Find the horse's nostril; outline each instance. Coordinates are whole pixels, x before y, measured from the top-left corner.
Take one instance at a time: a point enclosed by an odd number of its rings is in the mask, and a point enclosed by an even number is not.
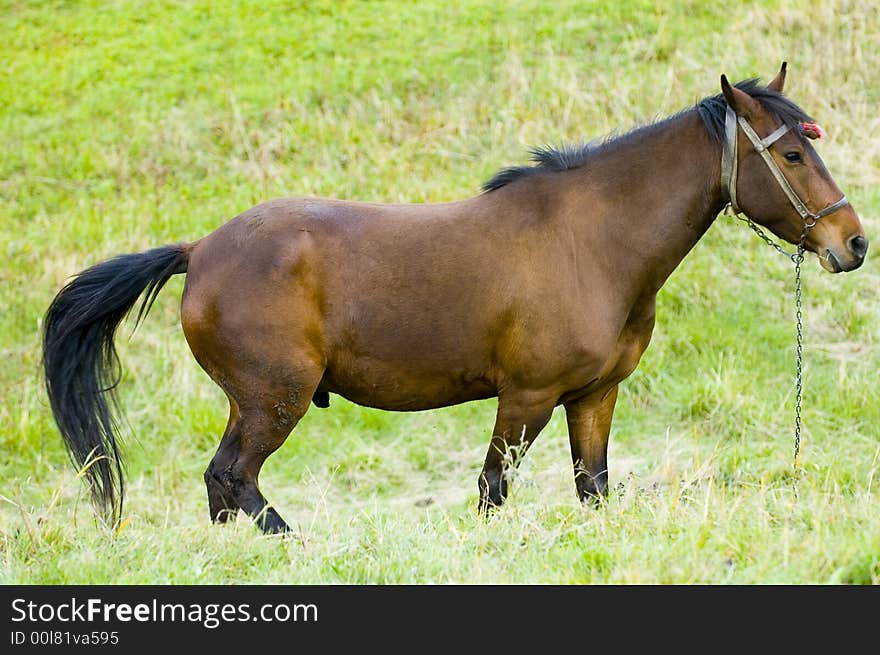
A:
[[[850,249],[857,257],[862,258],[865,256],[868,246],[868,241],[864,236],[856,235],[849,240],[848,245]]]

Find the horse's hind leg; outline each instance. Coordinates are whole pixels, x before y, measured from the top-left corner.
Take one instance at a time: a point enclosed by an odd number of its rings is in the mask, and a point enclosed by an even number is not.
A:
[[[271,533],[285,532],[290,529],[274,508],[270,506],[258,487],[259,472],[266,459],[280,447],[307,409],[321,374],[299,378],[282,386],[275,384],[270,387],[248,385],[247,395],[229,390],[231,408],[230,421],[220,445],[205,474],[212,521],[224,522],[240,508],[253,519],[264,532]]]
[[[237,450],[238,433],[235,426],[238,419],[238,410],[236,402],[230,398],[230,417],[222,439],[215,456],[211,461],[204,474],[204,478],[207,489],[210,517],[213,523],[225,523],[237,514],[239,507],[231,490],[227,488],[223,481],[223,472],[234,463]]]

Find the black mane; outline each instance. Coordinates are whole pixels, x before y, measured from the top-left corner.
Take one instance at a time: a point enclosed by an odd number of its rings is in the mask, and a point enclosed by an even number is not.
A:
[[[570,170],[583,166],[607,144],[622,139],[631,139],[653,124],[636,128],[625,134],[578,145],[564,145],[560,147],[545,146],[529,150],[534,165],[513,166],[500,170],[481,187],[484,192],[490,192],[523,178],[543,173]],[[759,84],[758,80],[754,78],[738,82],[735,86],[760,102],[765,109],[794,129],[800,122],[813,120],[807,113],[786,97]],[[703,99],[691,107],[665,120],[671,120],[689,111],[697,110],[707,130],[720,144],[723,140],[725,116],[727,105],[723,93]]]
[[[582,166],[598,146],[595,142],[576,145],[564,145],[558,148],[548,145],[530,149],[531,159],[536,164],[532,166],[518,166],[508,167],[499,171],[481,187],[484,192],[493,191],[521,178],[544,172],[556,172],[573,169]]]

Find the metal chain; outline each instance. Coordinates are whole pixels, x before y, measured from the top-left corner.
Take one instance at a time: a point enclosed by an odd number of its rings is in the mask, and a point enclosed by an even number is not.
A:
[[[810,228],[805,226],[800,239],[794,260],[795,266],[795,296],[796,318],[796,399],[793,467],[795,494],[797,495],[797,486],[800,469],[799,464],[802,418],[803,374],[803,334],[801,266],[804,260],[804,246],[807,233]]]
[[[804,260],[805,244],[808,233],[816,223],[816,219],[810,216],[811,220],[805,221],[796,252],[790,254],[759,228],[749,217],[733,212],[737,218],[747,223],[752,230],[768,245],[792,261],[795,265],[796,353],[796,391],[793,468],[795,496],[798,490],[797,485],[800,469],[799,465],[802,424],[803,371],[803,327],[801,266]]]
[[[798,264],[797,257],[804,257],[801,248],[807,231],[807,227],[802,235],[801,244],[797,253],[790,253],[784,249],[765,233],[761,228],[745,215],[737,214],[733,214],[740,220],[747,223],[752,230],[768,245],[775,249],[779,253],[788,258],[796,264]]]

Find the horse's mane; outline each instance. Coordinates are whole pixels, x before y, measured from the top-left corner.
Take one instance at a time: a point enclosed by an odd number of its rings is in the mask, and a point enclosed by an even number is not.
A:
[[[644,131],[661,123],[671,121],[685,113],[696,110],[702,119],[706,129],[720,144],[723,140],[725,116],[727,104],[722,93],[702,99],[693,106],[661,121],[638,127],[622,135],[612,134],[605,138],[577,145],[568,144],[557,147],[547,145],[530,149],[532,165],[515,166],[502,169],[482,186],[483,192],[490,192],[523,178],[543,173],[564,171],[582,167],[610,144],[637,138]],[[756,78],[738,82],[735,86],[760,102],[765,109],[794,129],[802,121],[814,121],[804,110],[780,93],[762,86]]]

